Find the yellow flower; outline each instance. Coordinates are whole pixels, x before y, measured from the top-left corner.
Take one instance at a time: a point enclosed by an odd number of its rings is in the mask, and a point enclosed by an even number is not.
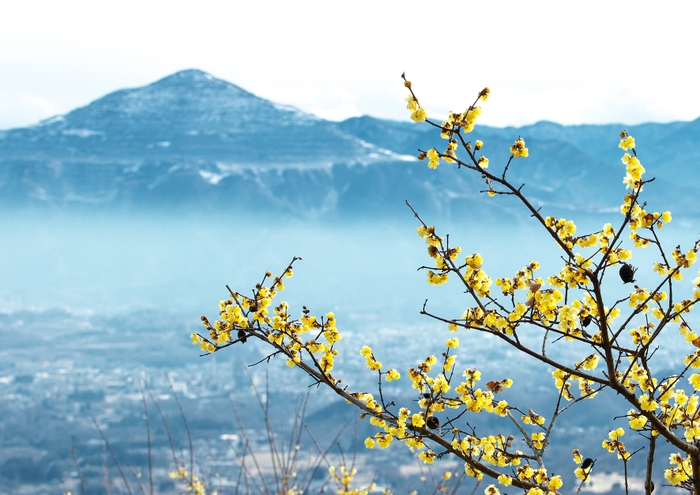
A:
[[[419,108],[412,112],[410,117],[413,121],[417,122],[421,122],[426,120],[427,116],[427,112],[423,108]]]
[[[420,413],[416,413],[412,415],[411,420],[412,424],[416,427],[420,427],[424,426],[425,422],[422,414]]]
[[[492,484],[489,484],[484,491],[484,495],[500,495],[500,492],[496,486]]]
[[[626,151],[630,148],[635,148],[635,141],[633,137],[628,135],[620,141],[619,147]]]
[[[525,141],[520,136],[510,148],[510,151],[513,156],[517,158],[524,157],[528,157],[529,153],[527,148],[525,146]]]
[[[695,390],[699,390],[700,388],[700,374],[694,373],[688,380],[693,386]]]
[[[375,447],[375,442],[373,438],[372,437],[368,437],[365,441],[364,443],[366,448],[371,449]]]
[[[387,381],[394,381],[400,379],[400,373],[395,369],[391,369],[387,374]]]
[[[500,484],[504,486],[510,486],[512,483],[512,478],[509,476],[504,474],[500,474],[497,479],[499,483]]]
[[[418,109],[418,103],[413,95],[409,95],[404,101],[408,102],[406,108],[412,112]]]
[[[549,490],[557,490],[563,486],[563,481],[561,480],[561,476],[557,475],[555,476],[554,476],[549,480],[548,487]]]

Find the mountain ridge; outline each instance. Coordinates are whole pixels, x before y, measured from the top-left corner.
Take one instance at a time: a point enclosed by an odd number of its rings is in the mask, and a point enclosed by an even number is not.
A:
[[[241,88],[194,68],[165,77],[146,86],[115,91],[85,106],[29,127],[0,132],[0,203],[6,207],[45,206],[62,209],[85,205],[107,208],[232,208],[237,211],[257,210],[303,217],[381,215],[393,210],[396,203],[410,198],[439,215],[467,207],[486,216],[513,216],[510,208],[499,201],[476,201],[485,186],[480,178],[444,164],[435,172],[416,160],[417,149],[444,148],[446,143],[431,126],[361,116],[338,122],[327,121],[289,106],[269,102]],[[624,197],[622,151],[618,147],[620,127],[616,124],[567,126],[545,121],[527,126],[500,128],[479,125],[466,139],[481,139],[493,169],[508,162],[510,145],[520,135],[530,148],[530,158],[515,161],[508,171],[513,183],[525,183],[536,204],[560,211],[613,211]],[[700,119],[688,122],[631,126],[627,130],[636,137],[640,156],[650,176],[657,175],[656,194],[691,214],[695,212],[694,189],[700,185],[699,173],[688,173],[687,164],[700,160],[700,154],[691,144],[700,131]],[[685,178],[680,184],[674,179],[682,174]]]

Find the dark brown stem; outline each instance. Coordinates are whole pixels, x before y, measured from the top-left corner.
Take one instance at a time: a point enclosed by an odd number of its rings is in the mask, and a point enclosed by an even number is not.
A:
[[[651,434],[649,441],[649,450],[647,458],[647,463],[645,481],[645,495],[651,495],[653,488],[653,464],[655,452],[656,436]]]

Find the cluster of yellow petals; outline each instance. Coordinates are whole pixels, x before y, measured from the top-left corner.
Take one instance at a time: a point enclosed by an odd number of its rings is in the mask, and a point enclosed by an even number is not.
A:
[[[407,108],[411,113],[410,118],[415,122],[420,122],[425,121],[427,117],[427,113],[424,108],[421,107],[413,93],[411,93],[405,100],[407,103]],[[411,85],[412,84],[408,81],[405,82],[406,87],[410,89]]]
[[[194,495],[205,495],[207,494],[205,482],[196,475],[189,476],[191,475],[184,467],[180,467],[177,471],[169,471],[169,477],[173,479],[180,479],[186,484],[188,492],[190,492]],[[217,490],[210,492],[210,495],[217,495]]]
[[[357,472],[355,468],[348,470],[343,464],[338,471],[333,465],[329,469],[329,474],[338,485],[337,495],[367,495],[375,489],[375,483],[372,483],[368,486],[364,488],[353,487],[352,482]]]
[[[559,238],[566,244],[569,249],[573,248],[574,244],[576,243],[576,239],[573,237],[577,230],[576,226],[572,220],[567,220],[563,218],[557,220],[552,216],[545,217],[545,224],[550,230],[554,231]]]
[[[584,461],[583,457],[578,449],[574,449],[572,453],[574,457],[574,462],[578,465],[575,470],[574,473],[576,477],[582,480],[586,480],[588,477],[593,467],[592,463],[584,468],[582,464]]]
[[[559,475],[552,476],[551,479],[547,474],[546,469],[542,468],[535,469],[528,464],[517,467],[517,476],[520,480],[540,485],[543,488],[537,487],[530,488],[526,493],[528,495],[554,495],[563,485],[563,481]]]
[[[362,356],[366,358],[366,365],[370,370],[375,371],[381,369],[381,363],[376,360],[371,348],[365,345],[361,348],[360,353]]]
[[[672,254],[675,261],[678,267],[685,269],[690,268],[697,260],[697,247],[691,249],[684,253],[681,250],[679,245],[674,250]]]
[[[525,147],[525,141],[520,136],[510,148],[511,154],[516,158],[521,158],[521,157],[525,158],[529,156],[529,151],[527,147]]]
[[[417,228],[417,232],[419,236],[425,239],[428,246],[428,253],[433,259],[435,263],[435,270],[427,270],[427,280],[429,284],[436,285],[440,285],[448,281],[449,277],[448,274],[450,267],[448,261],[454,261],[459,253],[461,252],[461,248],[457,247],[446,250],[442,250],[442,239],[436,235],[434,226],[426,226],[422,225]]]
[[[618,458],[623,459],[628,459],[631,454],[627,451],[623,442],[619,438],[623,436],[625,432],[623,428],[618,428],[615,430],[611,430],[609,434],[609,438],[603,441],[602,446],[610,452],[617,452]]]
[[[645,170],[638,158],[626,152],[623,156],[622,161],[626,168],[626,174],[623,180],[623,182],[628,189],[637,190],[641,190],[642,184],[642,177],[645,171]]]
[[[418,157],[424,159],[426,156],[429,160],[428,165],[429,168],[435,169],[439,166],[440,155],[435,148],[431,148],[424,156],[422,154]]]
[[[689,457],[684,457],[679,453],[675,453],[670,455],[669,461],[672,466],[665,470],[664,475],[665,479],[672,485],[676,486],[688,481],[693,474],[692,466]]]
[[[485,297],[490,295],[490,287],[492,283],[491,279],[482,268],[483,262],[482,254],[475,253],[466,257],[465,262],[466,264],[464,274],[463,276],[469,287],[471,289],[480,297]]]
[[[527,415],[523,414],[521,417],[523,423],[531,425],[543,425],[545,422],[545,418],[531,410],[529,410]]]
[[[271,272],[266,272],[266,279],[272,280],[271,285],[257,284],[253,297],[248,297],[236,292],[231,292],[231,299],[219,301],[219,319],[212,324],[204,315],[202,321],[209,334],[205,336],[194,331],[191,336],[193,344],[198,344],[203,351],[210,353],[236,342],[245,342],[251,335],[255,335],[284,350],[288,357],[287,364],[291,368],[302,361],[304,352],[314,356],[321,369],[331,381],[335,381],[331,373],[334,366],[335,357],[339,352],[333,347],[342,337],[336,326],[336,319],[334,313],[328,313],[320,319],[313,315],[305,308],[298,319],[294,319],[290,316],[287,302],[283,302],[273,307],[274,298],[284,289],[283,276],[291,277],[293,273],[290,265],[281,276],[273,278]],[[312,333],[315,338],[308,338]]]
[[[466,435],[461,438],[456,438],[451,441],[451,445],[453,449],[473,459],[477,459],[498,467],[515,466],[520,465],[522,453],[518,450],[510,452],[509,450],[512,446],[511,442],[514,437],[510,436],[506,438],[502,435],[493,435],[485,436],[480,438],[472,435]],[[481,479],[482,473],[474,469],[468,464],[465,467],[466,474],[476,478]],[[499,483],[505,486],[509,486],[512,482],[512,478],[506,474],[502,474],[498,479]]]
[[[470,106],[463,112],[461,114],[457,113],[450,113],[447,121],[454,130],[461,128],[466,133],[472,132],[475,127],[476,122],[482,111],[481,107],[477,106]]]
[[[539,278],[535,279],[534,276],[534,272],[540,268],[540,264],[536,261],[532,261],[529,265],[518,271],[512,279],[508,278],[499,278],[495,280],[495,284],[500,287],[504,296],[513,295],[516,290],[521,290],[528,289],[533,292],[543,285],[543,280]]]

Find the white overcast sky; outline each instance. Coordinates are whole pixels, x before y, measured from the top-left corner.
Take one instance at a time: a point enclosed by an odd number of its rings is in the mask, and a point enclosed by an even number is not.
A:
[[[566,124],[664,122],[700,118],[700,29],[700,1],[522,1],[458,0],[437,2],[389,1],[230,0],[181,2],[176,0],[7,0],[0,3],[0,129],[28,125],[56,114],[62,114],[120,88],[141,86],[185,68],[198,68],[232,82],[257,95],[335,120],[363,114],[395,119],[407,119],[403,98],[407,95],[398,76],[405,70],[428,113],[438,118],[450,110],[462,110],[484,86],[490,86],[492,98],[485,104],[481,122],[499,126],[527,124],[546,119]]]

